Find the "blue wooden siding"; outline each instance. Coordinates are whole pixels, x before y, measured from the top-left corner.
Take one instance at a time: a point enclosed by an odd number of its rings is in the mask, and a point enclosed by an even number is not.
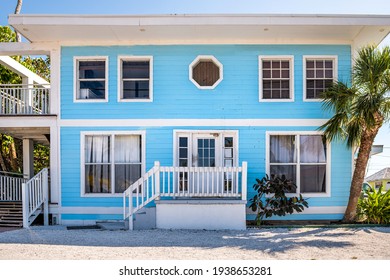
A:
[[[62,188],[61,192],[62,202],[62,207],[122,207],[122,197],[105,198],[87,197],[81,197],[80,192],[81,185],[80,180],[80,170],[81,166],[80,157],[80,132],[85,131],[129,131],[140,130],[139,127],[100,127],[61,127],[61,166]],[[265,156],[265,152],[266,131],[313,131],[318,128],[315,127],[224,127],[225,130],[237,130],[239,133],[239,155],[240,166],[242,161],[248,161],[248,199],[254,195],[252,188],[256,178],[261,178],[265,173],[266,168]],[[351,177],[351,151],[347,149],[344,143],[333,142],[331,148],[331,197],[315,198],[310,198],[309,203],[310,206],[345,206],[347,202],[349,193],[349,185]],[[157,127],[145,129],[146,133],[146,170],[150,169],[156,160],[160,161],[161,165],[172,166],[173,162],[173,129],[196,130],[205,130],[222,129],[219,127]],[[317,219],[325,219],[324,217],[331,219],[336,215],[319,215]],[[82,215],[77,219],[92,219],[93,215]],[[64,215],[64,218],[77,217],[74,215]],[[293,215],[297,219],[302,219],[303,216]],[[316,219],[317,215],[310,215],[311,218]],[[253,218],[251,214],[248,218]]]
[[[338,55],[338,74],[339,80],[348,81],[350,76],[351,60],[350,45],[197,45],[185,46],[123,46],[101,47],[62,47],[61,56],[61,119],[139,119],[170,118],[177,119],[184,118],[219,119],[244,118],[279,119],[326,118],[330,116],[321,110],[321,102],[303,102],[303,55]],[[153,56],[154,77],[153,102],[141,103],[121,103],[117,101],[118,77],[118,56],[143,55]],[[259,103],[258,55],[294,55],[294,102]],[[74,71],[73,60],[74,56],[108,56],[109,61],[108,88],[108,103],[73,103],[73,89]],[[214,55],[224,66],[224,80],[213,90],[200,90],[188,79],[189,65],[198,55]]]

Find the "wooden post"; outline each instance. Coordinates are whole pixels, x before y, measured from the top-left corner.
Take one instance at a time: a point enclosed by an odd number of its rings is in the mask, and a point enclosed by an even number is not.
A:
[[[129,230],[133,230],[133,193],[130,189],[129,198]],[[138,200],[138,196],[136,199]]]
[[[156,166],[157,172],[155,174],[155,182],[154,180],[155,186],[154,193],[157,197],[160,193],[160,163],[159,161],[155,161],[154,164],[155,168]]]
[[[242,185],[241,183],[242,191],[241,189],[242,195],[242,200],[247,200],[247,163],[248,162],[244,161],[242,163]]]
[[[45,168],[42,175],[43,192],[44,200],[44,221],[44,225],[47,226],[49,225],[49,211],[48,192],[49,194],[48,187],[48,170],[49,169]]]
[[[28,191],[25,183],[23,183],[22,186],[22,204],[23,222],[23,228],[29,228],[29,224],[28,220],[29,216],[29,211],[28,207],[29,203],[28,198]]]

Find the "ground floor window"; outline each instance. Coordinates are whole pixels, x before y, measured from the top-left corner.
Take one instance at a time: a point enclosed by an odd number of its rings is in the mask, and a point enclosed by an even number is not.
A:
[[[323,135],[316,133],[292,133],[268,133],[267,166],[267,174],[280,176],[284,175],[288,179],[293,181],[297,186],[296,193],[317,194],[324,194],[328,193],[329,177],[329,145]]]
[[[84,133],[82,139],[83,148],[82,155],[82,160],[83,194],[118,194],[123,192],[132,184],[141,177],[144,162],[143,157],[143,137],[142,133],[95,133]]]

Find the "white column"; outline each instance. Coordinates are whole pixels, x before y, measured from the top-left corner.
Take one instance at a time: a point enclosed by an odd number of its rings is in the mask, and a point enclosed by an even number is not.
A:
[[[51,79],[50,84],[50,114],[54,114],[58,115],[60,114],[59,110],[60,82],[60,49],[61,48],[58,47],[51,49],[50,54],[51,65],[50,68],[50,75]]]
[[[50,188],[49,193],[50,191],[50,203],[59,203],[60,199],[60,182],[59,175],[60,161],[59,156],[60,158],[59,151],[59,130],[56,123],[55,123],[50,126],[50,175],[51,181]]]
[[[23,139],[23,174],[27,175],[29,179],[33,177],[34,175],[34,171],[33,158],[34,160],[33,153],[33,140],[31,139]]]
[[[25,103],[24,113],[28,114],[32,114],[33,112],[33,107],[32,109],[33,103],[33,89],[32,91],[33,85],[34,80],[30,77],[22,77],[22,81],[23,87],[22,91],[23,96],[22,99]]]

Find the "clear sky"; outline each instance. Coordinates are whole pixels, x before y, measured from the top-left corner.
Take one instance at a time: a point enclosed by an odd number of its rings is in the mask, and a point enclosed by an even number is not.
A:
[[[113,0],[109,1],[97,0],[24,0],[21,13],[30,14],[209,14],[228,13],[232,14],[237,13],[241,14],[250,13],[264,13],[305,14],[386,14],[390,15],[390,0],[327,0],[323,1],[309,0]],[[390,124],[385,124],[376,139],[375,144],[380,144],[385,146],[385,153],[375,157],[370,161],[369,174],[390,165]],[[17,0],[0,0],[0,25],[7,25],[7,15],[14,12]],[[390,36],[384,44],[390,44]]]

